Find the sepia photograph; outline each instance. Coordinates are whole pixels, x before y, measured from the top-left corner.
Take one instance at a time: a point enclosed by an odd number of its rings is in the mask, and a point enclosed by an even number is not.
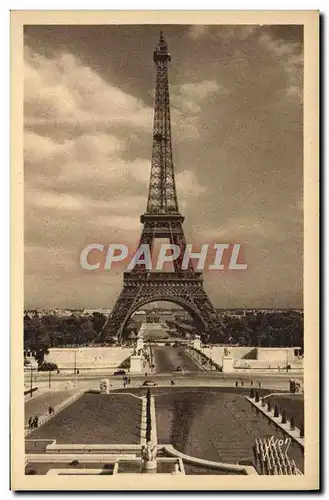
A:
[[[66,489],[315,490],[319,488],[317,270],[317,49],[318,11],[257,12],[176,13],[142,13],[17,11],[12,14],[12,116],[18,125],[12,127],[12,290],[12,489]]]

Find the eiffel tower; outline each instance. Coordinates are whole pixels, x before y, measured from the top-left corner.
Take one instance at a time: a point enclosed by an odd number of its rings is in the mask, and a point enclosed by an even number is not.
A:
[[[173,263],[174,267],[173,272],[156,271],[152,272],[146,269],[145,264],[136,264],[132,271],[124,272],[123,281],[123,288],[100,334],[103,341],[115,336],[122,339],[125,325],[134,312],[142,306],[153,301],[169,301],[181,306],[189,312],[196,322],[201,335],[204,340],[223,331],[223,326],[203,287],[202,273],[195,271],[190,260],[187,269],[182,269],[182,264],[186,243],[183,228],[184,218],[179,211],[175,183],[171,136],[170,101],[169,95],[168,68],[171,57],[168,51],[168,47],[161,32],[159,42],[153,54],[153,60],[156,66],[156,88],[154,117],[152,159],[149,192],[146,212],[140,218],[143,227],[139,245],[148,244],[151,252],[156,238],[167,238],[171,244],[178,245],[181,251],[179,256]]]

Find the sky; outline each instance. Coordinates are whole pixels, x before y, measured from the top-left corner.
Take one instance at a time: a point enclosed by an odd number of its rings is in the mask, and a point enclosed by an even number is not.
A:
[[[126,243],[133,251],[137,245],[142,227],[138,218],[146,209],[151,161],[155,71],[152,55],[162,28],[172,56],[169,75],[171,102],[173,153],[179,208],[185,217],[184,230],[188,244],[240,242],[248,269],[243,271],[205,271],[203,285],[215,307],[302,307],[303,231],[303,32],[300,26],[213,25],[71,26],[25,26],[24,35],[25,74],[24,79],[25,275],[25,308],[112,308],[122,286],[124,265],[118,265],[112,270],[86,271],[80,267],[80,252],[89,243]]]

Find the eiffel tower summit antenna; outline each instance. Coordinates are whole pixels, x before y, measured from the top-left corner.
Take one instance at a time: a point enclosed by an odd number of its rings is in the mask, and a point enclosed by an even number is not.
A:
[[[153,272],[148,271],[144,264],[138,264],[130,271],[124,272],[123,281],[123,287],[112,311],[99,335],[103,342],[112,337],[123,338],[125,326],[134,312],[145,304],[156,301],[166,301],[173,302],[190,312],[195,320],[201,335],[206,339],[212,334],[222,333],[223,325],[207,295],[203,287],[202,272],[196,272],[190,260],[186,270],[182,268],[182,264],[186,243],[183,227],[184,218],[179,211],[175,182],[172,146],[169,85],[168,73],[171,56],[168,51],[168,46],[161,30],[159,41],[153,53],[153,58],[156,68],[156,87],[154,109],[151,168],[149,190],[146,211],[141,216],[140,220],[143,225],[139,246],[147,244],[151,252],[156,238],[168,238],[171,244],[177,245],[180,249],[180,255],[174,262],[174,272],[161,271]]]

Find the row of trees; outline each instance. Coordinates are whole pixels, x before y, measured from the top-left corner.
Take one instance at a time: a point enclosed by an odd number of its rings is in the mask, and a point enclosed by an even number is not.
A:
[[[101,313],[95,312],[91,315],[85,316],[76,316],[73,314],[69,317],[62,317],[54,315],[47,315],[40,317],[37,314],[24,316],[24,346],[25,350],[32,351],[40,364],[42,363],[45,354],[49,348],[53,347],[75,345],[88,345],[98,334],[106,321],[106,316]]]
[[[233,345],[269,347],[290,346],[297,346],[303,348],[303,315],[293,311],[265,313],[265,312],[238,317],[227,315],[222,315],[223,327],[216,332],[211,332],[207,342],[216,343],[225,343]],[[106,315],[95,311],[92,315],[63,317],[52,315],[48,315],[40,317],[36,314],[24,316],[24,349],[35,351],[36,357],[42,358],[45,350],[52,347],[75,345],[88,345],[100,332],[106,320]],[[200,333],[192,321],[185,320],[179,324],[177,320],[167,320],[167,324],[180,335],[189,337],[195,333]],[[129,322],[128,329],[136,332],[139,328],[133,322]]]
[[[242,346],[277,347],[297,346],[303,348],[303,315],[298,312],[290,310],[279,312],[259,312],[255,314],[251,313],[245,316],[235,317],[225,314],[221,316],[222,324],[217,331],[210,332],[206,342],[215,344],[218,343],[225,343],[233,345],[237,344]],[[186,318],[184,321],[167,321],[178,333],[187,336],[194,333],[199,333],[191,318],[190,324]]]
[[[232,344],[238,344],[242,346],[279,347],[297,346],[303,348],[303,332],[304,328],[303,321],[303,315],[294,311],[285,311],[283,312],[274,312],[268,313],[264,312],[260,312],[242,317],[236,318],[228,316],[223,317],[225,340]]]

